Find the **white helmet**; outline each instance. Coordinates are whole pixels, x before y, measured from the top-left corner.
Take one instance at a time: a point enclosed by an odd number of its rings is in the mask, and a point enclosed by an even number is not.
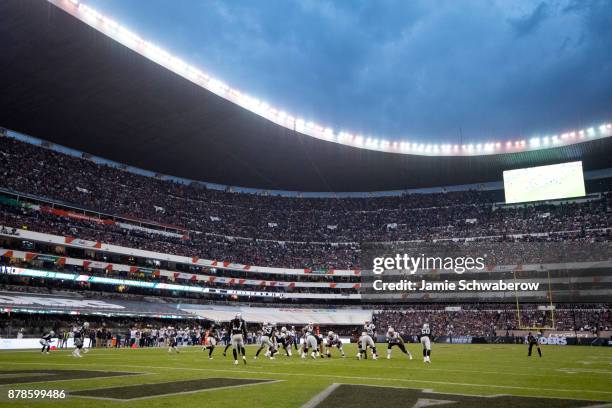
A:
[[[362,336],[366,336],[367,334],[368,333],[364,331],[363,333],[362,331]]]
[[[281,329],[281,332],[286,332],[287,331],[286,327],[283,326]]]
[[[393,327],[389,327],[388,330],[388,332],[393,333],[394,333],[394,328]]]
[[[328,337],[333,337],[334,334],[333,331],[329,331],[328,333]]]
[[[85,329],[89,328],[90,325],[89,322],[85,322],[84,321],[83,326]]]
[[[274,322],[270,323],[271,326],[276,327],[276,323]]]
[[[314,322],[310,321],[308,323],[309,326],[313,326],[314,324]]]
[[[236,319],[241,319],[242,317],[241,313],[237,313],[235,316]]]
[[[263,324],[263,326],[268,326],[268,322],[264,321]]]
[[[423,326],[423,328],[429,328],[429,324],[428,323],[424,323]]]
[[[52,329],[49,334],[52,336],[56,335],[55,334],[55,333]]]

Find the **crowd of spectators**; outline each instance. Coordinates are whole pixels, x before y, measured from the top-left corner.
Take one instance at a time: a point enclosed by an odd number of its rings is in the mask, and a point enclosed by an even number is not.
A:
[[[515,234],[549,234],[555,232],[571,232],[581,240],[609,240],[612,215],[610,185],[602,181],[598,187],[604,192],[600,197],[578,202],[517,206],[500,206],[496,204],[503,201],[502,190],[463,191],[366,198],[295,198],[208,190],[196,183],[188,185],[141,175],[90,160],[68,155],[3,136],[0,140],[0,187],[17,192],[29,194],[112,215],[175,226],[180,230],[185,230],[189,239],[177,238],[108,226],[102,228],[96,223],[59,218],[38,213],[23,214],[23,222],[18,221],[16,214],[4,214],[4,223],[10,226],[22,223],[30,228],[76,235],[101,241],[214,259],[235,260],[243,263],[292,267],[317,267],[350,268],[358,263],[359,243],[375,241],[401,241],[480,237],[509,240]],[[539,236],[539,240],[556,238]]]
[[[598,181],[599,194],[569,202],[505,206],[498,203],[504,199],[502,190],[476,190],[410,194],[398,196],[359,198],[319,198],[289,197],[210,190],[197,183],[184,184],[156,177],[149,177],[88,159],[69,155],[7,137],[0,137],[0,188],[6,190],[4,200],[0,200],[0,231],[9,238],[3,242],[3,248],[24,244],[15,228],[75,237],[164,253],[261,266],[319,269],[359,269],[366,242],[409,242],[415,253],[431,242],[457,240],[490,255],[489,264],[510,264],[539,263],[569,260],[610,260],[610,253],[594,244],[612,242],[612,180]],[[42,211],[39,205],[58,208],[77,207],[86,213],[122,222],[103,223]],[[129,291],[144,295],[162,295],[158,292],[138,289],[74,286],[73,290]],[[31,278],[18,282],[12,280],[4,283],[57,287],[57,283]],[[122,271],[86,270],[88,274],[127,277]],[[61,265],[41,265],[47,268],[81,273],[83,268]],[[221,276],[249,278],[248,272],[222,271]],[[142,273],[136,277],[143,280],[166,280]],[[6,198],[16,193],[22,194],[18,205]],[[491,243],[515,243],[515,247],[491,247]],[[315,277],[318,281],[340,281],[322,274]],[[148,229],[126,228],[123,223],[139,226],[146,225]],[[223,289],[246,289],[239,285],[223,285]],[[285,291],[287,288],[267,287],[266,292]],[[292,276],[293,281],[307,281],[315,278]],[[307,293],[313,289],[296,287],[291,291]],[[82,253],[83,258],[99,256],[93,251]],[[563,245],[568,242],[574,243],[574,252]],[[208,298],[198,294],[189,294],[193,298]],[[257,279],[276,279],[263,274]],[[62,283],[67,287],[84,283]],[[162,231],[174,231],[178,234],[167,234]],[[452,330],[463,331],[459,325]],[[213,270],[197,271],[210,274]],[[583,259],[575,256],[580,251]]]
[[[470,304],[453,305],[457,310],[444,304],[439,304],[432,307],[432,305],[409,306],[400,310],[379,310],[374,316],[376,325],[382,328],[393,327],[396,331],[410,336],[419,333],[423,323],[429,323],[435,336],[478,336],[485,337],[499,335],[514,336],[514,332],[528,328],[554,328],[559,331],[567,331],[597,334],[602,331],[612,331],[612,311],[609,304],[557,304],[555,310],[539,310],[536,305],[521,305],[517,314],[516,304]],[[520,315],[520,325],[518,320]]]

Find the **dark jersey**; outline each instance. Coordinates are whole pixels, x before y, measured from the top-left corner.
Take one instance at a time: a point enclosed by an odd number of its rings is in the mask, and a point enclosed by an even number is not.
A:
[[[220,332],[218,327],[214,325],[212,325],[209,330],[208,332],[208,336],[217,339],[215,340],[220,340]]]
[[[275,330],[273,326],[269,325],[268,326],[264,326],[262,329],[262,332],[264,336],[271,337],[273,336]]]
[[[231,333],[232,335],[239,334],[246,336],[247,331],[246,326],[246,322],[242,319],[234,318],[234,319],[230,321],[230,327]]]
[[[80,339],[80,340],[84,339],[86,333],[85,332],[84,328],[80,327],[82,328],[76,328],[73,333],[73,336],[75,340]]]
[[[171,347],[177,347],[177,332],[173,330],[171,331],[170,331],[168,335],[170,348]]]
[[[50,341],[52,338],[52,334],[50,333],[46,333],[40,338],[47,341]]]
[[[530,334],[527,338],[527,342],[530,344],[537,344],[538,342],[537,338],[534,336]]]

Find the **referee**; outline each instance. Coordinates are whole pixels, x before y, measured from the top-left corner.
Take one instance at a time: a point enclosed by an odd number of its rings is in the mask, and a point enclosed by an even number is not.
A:
[[[534,346],[536,347],[540,358],[541,356],[542,358],[542,354],[537,338],[530,332],[529,332],[527,337],[528,347],[528,356],[529,358],[532,354],[532,350]]]

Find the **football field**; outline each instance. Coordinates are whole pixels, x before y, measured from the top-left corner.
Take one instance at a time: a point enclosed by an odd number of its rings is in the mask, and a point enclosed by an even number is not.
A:
[[[433,345],[432,364],[423,364],[420,346],[408,345],[415,358],[411,362],[395,348],[391,360],[386,360],[386,345],[379,344],[380,360],[357,360],[355,345],[346,346],[347,357],[342,360],[335,349],[331,359],[308,359],[280,356],[273,360],[262,358],[254,361],[255,346],[248,347],[248,364],[235,366],[231,357],[223,358],[221,348],[216,348],[213,361],[198,347],[183,347],[180,354],[170,354],[163,348],[131,349],[94,349],[79,359],[70,356],[70,351],[55,351],[46,356],[36,351],[0,351],[0,407],[42,407],[46,406],[79,407],[232,407],[282,407],[393,406],[421,407],[437,405],[468,406],[548,407],[607,406],[612,399],[612,348],[600,347],[543,346],[544,357],[526,357],[527,347],[519,345]],[[51,398],[28,399],[15,390],[65,390],[66,396],[61,401]]]

